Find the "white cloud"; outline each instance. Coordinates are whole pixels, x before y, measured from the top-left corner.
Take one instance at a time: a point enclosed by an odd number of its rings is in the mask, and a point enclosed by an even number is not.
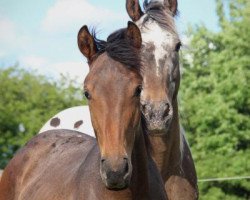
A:
[[[32,56],[28,56],[20,57],[19,60],[22,65],[27,66],[31,68],[37,69],[44,68],[47,63],[47,60],[45,58],[37,56],[31,55]]]
[[[25,35],[20,31],[15,23],[6,17],[1,15],[0,16],[0,57],[2,57],[25,49],[30,38]]]
[[[0,49],[0,57],[4,57],[6,54],[3,50]]]
[[[11,40],[15,40],[16,36],[15,31],[15,26],[13,22],[7,18],[6,18],[2,16],[0,16],[0,25],[1,29],[0,34],[0,39],[1,43],[5,43],[11,41]]]
[[[61,74],[65,76],[67,76],[71,78],[71,79],[75,79],[78,83],[82,83],[84,80],[89,71],[89,65],[88,67],[87,63],[81,62],[63,62],[61,63],[56,63],[49,65],[49,66],[53,72],[56,77],[57,77]]]
[[[89,67],[86,62],[82,61],[68,61],[64,62],[54,63],[50,61],[45,58],[33,55],[29,55],[31,56],[27,56],[21,57],[19,58],[20,62],[20,66],[24,67],[24,68],[36,70],[39,74],[45,75],[53,78],[56,79],[60,78],[60,75],[63,75],[72,79],[76,80],[76,82],[81,84],[88,73],[89,71]]]
[[[92,25],[102,24],[102,27],[105,23],[105,30],[107,25],[112,26],[114,22],[119,22],[119,21],[123,22],[127,19],[126,16],[126,12],[122,13],[122,14],[98,7],[93,6],[89,1],[85,0],[57,0],[56,2],[48,11],[45,18],[42,23],[42,29],[47,32],[51,33],[56,32],[75,31],[75,29],[80,29],[81,26],[85,24]]]
[[[12,21],[5,17],[1,16],[0,17],[0,29],[1,27],[0,34],[0,57],[3,57],[7,54],[12,50],[20,43],[18,38],[17,38],[15,25]]]

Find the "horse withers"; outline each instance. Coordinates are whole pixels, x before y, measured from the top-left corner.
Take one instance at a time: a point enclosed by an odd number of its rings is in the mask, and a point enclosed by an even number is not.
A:
[[[174,17],[176,16],[178,4],[177,0],[148,1],[144,0],[144,11],[140,8],[139,0],[126,0],[126,5],[127,11],[132,20],[136,23],[140,30],[142,35],[142,44],[141,54],[143,66],[143,89],[141,95],[141,108],[148,130],[153,152],[153,158],[156,163],[164,181],[167,194],[169,199],[180,199],[191,200],[198,199],[198,192],[196,172],[190,149],[184,136],[184,131],[180,127],[179,120],[177,96],[180,83],[179,52],[181,44],[175,25]]]
[[[51,199],[56,200],[69,199],[90,200],[101,199],[111,200],[117,199],[121,200],[126,199],[166,199],[164,187],[156,166],[151,158],[148,149],[148,140],[142,125],[140,109],[140,96],[142,79],[140,73],[140,66],[139,49],[141,45],[140,31],[131,21],[127,28],[121,30],[111,37],[110,41],[106,42],[95,39],[89,32],[85,25],[78,33],[78,42],[80,50],[88,59],[90,70],[84,82],[84,93],[89,102],[90,114],[97,140],[87,135],[74,131],[60,129],[47,131],[36,136],[25,145],[14,157],[9,163],[4,171],[0,184],[0,200],[46,200]]]

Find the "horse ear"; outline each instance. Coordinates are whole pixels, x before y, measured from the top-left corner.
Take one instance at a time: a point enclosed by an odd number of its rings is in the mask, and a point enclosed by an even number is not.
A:
[[[171,11],[172,15],[175,16],[177,14],[178,4],[177,0],[164,0],[164,6]]]
[[[130,22],[129,20],[127,29],[126,34],[126,36],[129,41],[130,41],[131,45],[138,49],[140,49],[142,44],[142,40],[140,31],[138,27],[132,22]]]
[[[134,22],[139,20],[144,13],[142,12],[139,2],[139,0],[126,0],[126,6],[127,12],[130,17]]]
[[[84,56],[85,56],[88,60],[89,65],[92,61],[93,57],[97,52],[97,47],[94,39],[92,35],[90,34],[88,29],[86,25],[85,25],[79,30],[78,37],[78,45],[79,49]]]

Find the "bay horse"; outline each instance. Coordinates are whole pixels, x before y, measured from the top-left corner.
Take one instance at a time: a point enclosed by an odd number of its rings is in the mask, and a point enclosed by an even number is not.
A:
[[[198,199],[198,191],[196,171],[189,146],[184,135],[184,131],[180,129],[178,110],[177,96],[180,83],[179,55],[178,53],[181,46],[181,42],[175,27],[174,17],[176,16],[178,4],[177,0],[148,1],[144,0],[144,13],[142,10],[138,0],[126,0],[126,9],[131,19],[136,23],[140,30],[143,42],[141,52],[143,71],[142,75],[143,79],[143,89],[141,95],[141,109],[147,125],[150,141],[152,145],[152,156],[155,161],[163,179],[168,198],[176,200],[182,199],[189,200]]]
[[[150,155],[147,138],[141,118],[140,105],[140,96],[142,80],[140,73],[140,65],[139,50],[141,46],[141,33],[135,24],[129,22],[127,28],[113,34],[107,42],[98,40],[89,33],[87,26],[81,28],[78,35],[78,43],[80,51],[88,60],[90,70],[84,82],[84,94],[88,100],[92,123],[96,135],[96,139],[80,132],[60,129],[47,131],[37,135],[26,144],[14,157],[5,168],[0,184],[0,200],[71,200],[93,200],[136,199],[140,200],[153,199],[161,200],[166,199],[166,195],[163,183],[157,168]]]

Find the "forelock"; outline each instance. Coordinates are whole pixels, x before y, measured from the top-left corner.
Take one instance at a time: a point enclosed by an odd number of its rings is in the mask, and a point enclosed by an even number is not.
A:
[[[150,1],[149,4],[147,0],[144,1],[144,6],[145,14],[143,19],[142,26],[147,24],[148,21],[152,20],[156,22],[162,28],[170,32],[178,37],[177,31],[175,25],[174,18],[171,13],[171,12],[166,9],[165,8],[162,2],[158,1]]]
[[[98,49],[98,53],[96,57],[101,54],[107,51],[107,55],[113,59],[123,64],[127,67],[130,67],[136,70],[140,71],[141,66],[140,51],[131,45],[131,44],[128,40],[125,35],[126,31],[126,29],[121,29],[114,32],[108,36],[107,41],[101,40],[97,38],[95,32],[93,32],[94,39],[96,43]]]

